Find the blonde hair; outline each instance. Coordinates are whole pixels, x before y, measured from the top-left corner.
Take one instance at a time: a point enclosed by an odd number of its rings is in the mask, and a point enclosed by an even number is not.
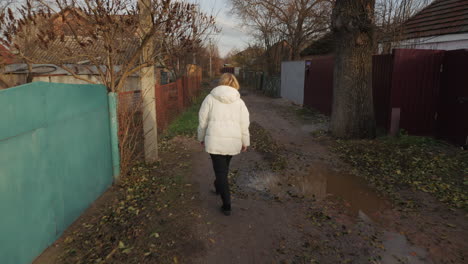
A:
[[[230,73],[225,73],[223,74],[222,74],[219,81],[219,85],[224,85],[229,86],[238,90],[240,89],[240,85],[239,85],[238,81],[234,75]]]

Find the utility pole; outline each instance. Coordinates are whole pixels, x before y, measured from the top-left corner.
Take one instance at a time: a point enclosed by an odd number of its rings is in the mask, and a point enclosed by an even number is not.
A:
[[[210,37],[209,42],[209,74],[211,80],[212,78],[212,51],[213,47],[212,44],[212,40]]]
[[[157,125],[155,90],[156,79],[154,66],[151,63],[151,66],[143,68],[140,72],[140,81],[141,85],[143,102],[142,106],[143,118],[144,141],[145,161],[148,163],[156,162],[158,158]],[[152,0],[138,0],[139,7],[140,17],[139,15],[141,37],[142,41],[151,31],[153,26],[152,15]],[[153,57],[154,51],[154,43],[152,39],[146,45],[143,50],[143,61],[148,62],[155,59]]]

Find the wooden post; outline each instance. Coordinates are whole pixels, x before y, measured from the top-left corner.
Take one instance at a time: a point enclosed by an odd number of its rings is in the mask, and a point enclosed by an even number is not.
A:
[[[155,89],[156,79],[154,66],[142,68],[140,75],[140,80],[142,92],[143,104],[143,120],[144,140],[145,162],[150,163],[157,161],[158,157],[157,132],[157,121],[156,110]],[[139,0],[140,18],[140,29],[142,33],[142,38],[151,31],[153,25],[151,13],[151,0]],[[153,59],[154,47],[153,41],[149,41],[143,51],[143,61],[147,62]]]

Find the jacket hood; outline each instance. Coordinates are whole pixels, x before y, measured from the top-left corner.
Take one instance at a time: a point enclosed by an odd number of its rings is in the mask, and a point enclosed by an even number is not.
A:
[[[222,85],[213,89],[210,94],[219,101],[226,104],[230,104],[235,102],[240,99],[240,95],[238,91],[234,88],[227,86]]]

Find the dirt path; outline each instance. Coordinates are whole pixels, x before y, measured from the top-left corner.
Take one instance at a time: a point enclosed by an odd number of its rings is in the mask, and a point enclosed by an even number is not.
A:
[[[286,101],[250,94],[244,97],[250,111],[252,122],[270,133],[273,141],[280,145],[277,155],[284,155],[287,166],[282,170],[272,170],[267,154],[252,150],[233,159],[231,183],[234,187],[233,215],[227,218],[219,212],[220,200],[210,192],[214,176],[209,158],[193,140],[189,143],[192,154],[193,173],[191,178],[200,191],[199,202],[204,213],[197,230],[200,241],[205,241],[206,252],[192,263],[464,263],[466,244],[463,240],[463,234],[458,235],[446,229],[453,243],[443,252],[437,240],[428,242],[437,232],[424,235],[415,230],[423,228],[413,221],[420,220],[423,214],[403,215],[386,200],[378,195],[361,179],[345,172],[348,168],[329,152],[327,146],[312,138],[311,132],[325,128],[326,124],[301,120],[294,111],[295,107]],[[439,220],[437,215],[426,213],[426,221]],[[458,221],[462,228],[465,217],[459,212]]]
[[[135,175],[127,178],[120,184],[113,187],[70,227],[61,238],[36,260],[34,264],[83,263],[201,263],[205,264],[232,263],[248,264],[253,263],[387,263],[466,263],[468,244],[468,222],[463,211],[451,209],[423,193],[408,193],[414,199],[419,199],[423,205],[416,210],[406,211],[380,196],[362,179],[353,175],[349,166],[342,163],[330,149],[330,142],[316,139],[313,135],[327,127],[326,119],[301,118],[299,108],[282,99],[273,99],[253,94],[243,96],[251,114],[251,128],[253,147],[246,153],[233,157],[230,176],[233,212],[228,218],[220,212],[221,199],[212,193],[214,176],[209,156],[193,138],[178,137],[170,141],[162,150],[160,163],[136,168]]]

